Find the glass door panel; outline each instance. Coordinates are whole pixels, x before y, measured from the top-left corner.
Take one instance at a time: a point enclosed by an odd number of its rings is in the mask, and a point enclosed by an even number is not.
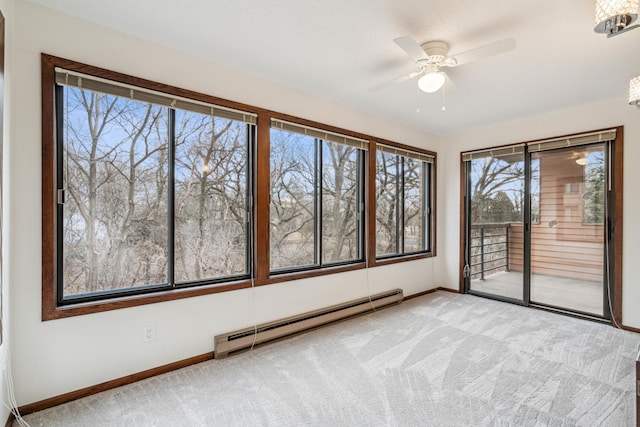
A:
[[[503,299],[524,301],[524,222],[525,172],[524,153],[511,153],[503,156],[491,156],[476,158],[468,161],[469,200],[467,216],[469,220],[468,228],[467,257],[468,272],[467,285],[471,292],[486,294]]]
[[[604,317],[604,285],[605,201],[605,146],[601,143],[589,145],[532,153],[531,206],[531,265],[530,294],[531,302]]]

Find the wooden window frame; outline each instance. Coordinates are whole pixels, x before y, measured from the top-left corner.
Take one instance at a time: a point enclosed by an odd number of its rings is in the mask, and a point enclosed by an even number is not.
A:
[[[437,153],[429,151],[297,117],[192,91],[61,58],[43,53],[41,57],[42,139],[42,320],[51,320],[200,296],[320,276],[433,257],[436,253],[436,189]],[[251,256],[253,260],[253,278],[212,284],[176,288],[149,293],[109,297],[101,300],[64,305],[57,304],[57,279],[59,272],[56,231],[58,226],[56,176],[57,170],[55,88],[55,71],[56,67],[180,97],[243,111],[257,115],[255,154],[253,159],[254,201],[252,209],[254,217],[253,228],[255,239]],[[281,274],[271,274],[270,267],[269,208],[270,188],[270,131],[272,118],[291,122],[369,141],[369,150],[363,154],[364,164],[365,243],[363,260],[350,264],[324,267]],[[406,255],[376,260],[375,227],[375,192],[369,190],[375,187],[375,176],[376,142],[406,150],[433,156],[428,185],[429,233],[428,252]]]

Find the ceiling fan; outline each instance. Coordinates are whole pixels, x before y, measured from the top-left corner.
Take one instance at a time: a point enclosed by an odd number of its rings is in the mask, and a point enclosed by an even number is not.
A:
[[[449,45],[442,41],[431,41],[420,45],[412,37],[405,36],[394,39],[395,44],[411,57],[414,61],[418,70],[414,72],[374,87],[372,91],[378,90],[400,82],[422,76],[418,82],[419,88],[428,93],[436,92],[445,84],[446,74],[439,69],[443,67],[454,67],[487,57],[507,52],[515,49],[516,45],[514,38],[508,38],[454,55],[448,56]]]

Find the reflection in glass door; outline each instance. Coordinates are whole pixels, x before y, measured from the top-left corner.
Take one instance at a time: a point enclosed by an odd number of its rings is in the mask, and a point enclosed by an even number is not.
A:
[[[605,144],[593,144],[531,153],[531,163],[539,168],[539,174],[532,174],[531,185],[531,252],[530,259],[531,277],[530,294],[531,302],[602,317],[609,317],[605,309],[604,272],[606,200],[605,181]]]
[[[525,196],[525,163],[523,147],[512,147],[473,154],[466,158],[467,178],[467,218],[466,277],[467,291],[517,302],[524,302],[524,228]]]

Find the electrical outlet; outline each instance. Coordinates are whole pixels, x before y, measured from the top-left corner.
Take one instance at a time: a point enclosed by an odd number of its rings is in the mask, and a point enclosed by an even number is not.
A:
[[[156,335],[156,333],[155,326],[146,326],[144,329],[144,342],[146,342],[146,343],[155,341]]]

